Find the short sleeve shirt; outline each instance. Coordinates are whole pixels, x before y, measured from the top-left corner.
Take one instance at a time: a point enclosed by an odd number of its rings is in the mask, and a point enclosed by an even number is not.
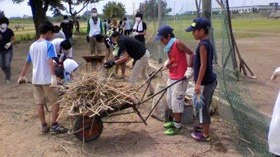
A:
[[[145,54],[146,50],[145,46],[139,41],[133,38],[128,37],[121,35],[120,34],[118,43],[119,49],[118,54],[119,58],[123,53],[125,51],[127,51],[128,55],[135,60],[137,60],[139,59]]]
[[[144,35],[139,35],[135,36],[135,39],[139,40],[140,42],[145,43],[145,39]],[[147,26],[145,22],[142,22],[143,26],[143,31],[136,31],[139,33],[143,33],[147,28]]]
[[[1,30],[0,33],[0,51],[5,51],[14,49],[12,47],[11,45],[8,49],[6,49],[3,47],[9,42],[11,42],[11,39],[14,35],[14,33],[11,29],[7,28],[6,31],[2,32]]]
[[[54,46],[50,41],[44,40],[37,40],[30,46],[29,53],[27,58],[27,62],[31,62],[33,66],[32,73],[32,82],[33,84],[42,85],[46,85],[51,83],[51,71],[50,71],[48,63],[49,59],[51,59],[57,57]]]

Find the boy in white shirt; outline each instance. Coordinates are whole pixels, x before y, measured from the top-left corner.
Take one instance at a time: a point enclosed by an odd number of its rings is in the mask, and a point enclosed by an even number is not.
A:
[[[58,97],[58,93],[55,87],[57,86],[56,76],[55,75],[53,58],[57,57],[55,52],[54,45],[50,42],[51,38],[52,40],[54,28],[53,24],[49,22],[45,22],[40,28],[40,38],[33,43],[30,48],[28,55],[27,60],[24,65],[17,83],[21,84],[28,81],[25,76],[29,66],[33,64],[32,75],[33,92],[35,103],[38,107],[37,109],[39,118],[42,125],[42,133],[45,134],[49,132],[49,128],[45,118],[45,114],[44,107],[46,104],[46,99],[47,97],[49,102],[52,106],[51,124],[52,123],[50,130],[51,133],[64,133],[68,131],[67,129],[62,126],[57,122],[59,110],[59,105],[60,104],[56,103]]]

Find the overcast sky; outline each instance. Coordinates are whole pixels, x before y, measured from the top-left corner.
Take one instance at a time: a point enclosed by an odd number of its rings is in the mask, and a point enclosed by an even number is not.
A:
[[[5,12],[6,17],[21,17],[25,15],[31,16],[32,15],[30,7],[27,4],[28,0],[26,0],[22,3],[18,4],[14,4],[13,5],[12,0],[0,0],[0,10]],[[172,10],[171,14],[178,13],[195,10],[195,0],[164,0],[168,3],[168,7],[173,9]],[[280,0],[229,0],[230,6],[257,5],[266,5],[272,2],[278,2],[280,5]],[[138,9],[139,3],[146,1],[144,0],[110,0],[112,1],[118,2],[122,2],[125,6],[127,14],[132,14],[133,12],[133,7],[134,5],[134,10]],[[102,12],[103,7],[109,0],[105,0],[95,4],[96,8],[97,8],[99,13],[103,13]],[[94,8],[94,4],[90,4],[85,10],[90,10],[93,6]],[[213,2],[213,7],[218,7],[215,1],[216,0],[212,0]],[[51,12],[47,12],[47,15],[51,16],[52,14]],[[82,13],[84,12],[83,10]]]

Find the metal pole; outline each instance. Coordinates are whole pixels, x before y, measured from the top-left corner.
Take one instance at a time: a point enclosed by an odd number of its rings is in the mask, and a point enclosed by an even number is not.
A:
[[[202,16],[209,20],[211,24],[212,18],[211,19],[212,15],[211,17],[212,14],[212,0],[203,0],[202,3]],[[217,60],[218,60],[216,48],[215,44],[214,35],[214,29],[212,25],[211,26],[211,27],[209,31],[209,38],[211,41],[214,49],[213,60],[214,63],[217,64]]]
[[[162,0],[158,0],[158,27],[156,30],[159,28],[160,28],[160,27],[162,23]],[[162,49],[162,45],[160,44],[158,44],[158,63],[162,63],[162,54],[161,56]]]

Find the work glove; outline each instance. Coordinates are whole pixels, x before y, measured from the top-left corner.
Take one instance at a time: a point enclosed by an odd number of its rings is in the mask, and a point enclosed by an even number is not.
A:
[[[90,38],[89,36],[86,36],[86,40],[89,44]]]
[[[6,43],[7,44],[3,47],[6,49],[8,49],[12,44],[13,43],[10,42]]]
[[[184,76],[188,79],[190,79],[193,75],[194,72],[192,67],[187,67],[187,69]]]
[[[140,34],[137,32],[132,32],[132,37],[138,36]]]
[[[116,64],[114,60],[110,60],[110,61],[105,62],[103,66],[105,67],[103,68],[110,69],[111,68]]]
[[[276,69],[270,79],[272,81],[276,79],[276,77],[280,75],[280,67],[276,68]]]
[[[197,110],[201,109],[204,104],[205,106],[204,102],[204,98],[205,99],[200,93],[198,94],[194,93],[193,97],[193,101],[195,109]]]
[[[57,87],[57,80],[56,75],[51,75],[51,82],[50,87]]]
[[[21,77],[23,76],[20,76],[17,82],[19,84],[23,84],[28,82],[27,78],[25,76]]]
[[[168,68],[168,67],[170,64],[170,62],[168,58],[164,63],[164,68]]]

